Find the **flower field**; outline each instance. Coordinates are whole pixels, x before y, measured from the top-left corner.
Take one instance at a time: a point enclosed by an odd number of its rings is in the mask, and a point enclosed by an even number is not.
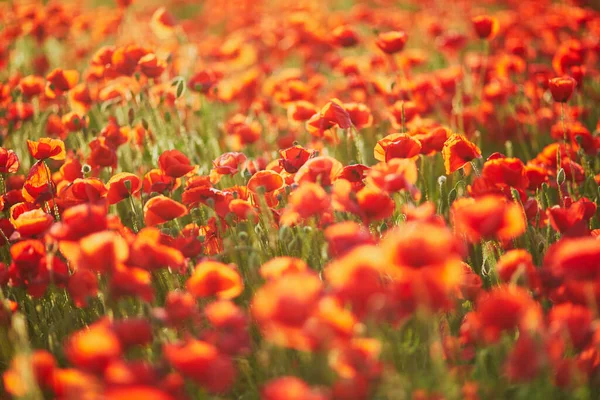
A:
[[[99,0],[47,1],[11,0],[0,4],[0,399],[283,400],[598,399],[600,387],[600,7],[596,1],[506,0]]]

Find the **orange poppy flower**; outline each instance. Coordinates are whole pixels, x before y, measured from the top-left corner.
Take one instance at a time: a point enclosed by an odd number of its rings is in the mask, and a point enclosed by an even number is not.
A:
[[[296,183],[309,182],[318,183],[323,186],[331,186],[333,182],[337,177],[343,168],[343,165],[337,160],[328,156],[320,156],[309,159],[297,172],[294,179]]]
[[[184,154],[177,150],[169,150],[162,153],[158,160],[160,169],[168,176],[174,178],[178,178],[185,175],[193,170],[195,167],[191,165],[190,161]]]
[[[287,172],[291,174],[297,172],[309,159],[313,153],[311,151],[304,148],[301,146],[297,145],[286,149],[279,152],[281,158],[279,161],[279,165]]]
[[[24,97],[29,98],[39,95],[44,92],[45,83],[44,79],[40,76],[30,75],[25,77],[20,80],[19,85]]]
[[[63,93],[68,91],[74,87],[78,83],[79,79],[79,73],[75,70],[69,70],[55,69],[46,76],[47,83],[45,92],[46,96],[52,99]]]
[[[151,78],[156,78],[160,77],[165,70],[167,66],[166,62],[157,58],[155,54],[149,53],[139,59],[138,64],[140,70],[146,77]]]
[[[592,338],[593,332],[592,324],[593,320],[592,311],[587,307],[570,303],[565,303],[554,305],[548,313],[549,328],[551,331],[558,332],[564,336],[568,337],[575,348],[579,350],[584,348]]]
[[[20,167],[20,163],[17,154],[12,150],[8,150],[0,146],[0,173],[16,173]]]
[[[293,274],[285,274],[280,278],[266,283],[254,295],[251,309],[265,338],[269,341],[282,346],[306,350],[310,349],[315,345],[314,341],[303,332],[305,324],[316,309],[321,296],[322,288],[322,281],[312,271]]]
[[[217,348],[208,342],[192,339],[188,339],[186,342],[177,344],[165,344],[163,347],[163,353],[166,359],[172,367],[188,378],[199,384],[208,391],[212,393],[220,393],[226,391],[234,382],[236,375],[236,371],[231,359],[220,354]]]
[[[104,391],[103,396],[106,400],[127,400],[141,398],[148,400],[174,400],[175,398],[168,393],[152,386],[132,385],[131,386],[119,387],[111,387]],[[126,1],[124,0],[118,0],[122,3]],[[128,7],[126,5],[121,7]]]
[[[129,255],[129,248],[127,243],[118,233],[106,230],[91,234],[85,237],[78,242],[62,241],[58,244],[61,252],[72,264],[75,269],[88,269],[96,272],[103,273],[113,271],[117,269],[118,265],[126,261]]]
[[[65,350],[68,360],[75,366],[85,371],[96,373],[102,373],[111,361],[118,359],[121,355],[121,346],[117,337],[110,329],[105,322],[101,321],[93,325],[88,329],[79,331],[70,337]]]
[[[499,277],[503,282],[512,283],[510,282],[524,281],[528,287],[535,289],[539,288],[540,283],[538,274],[533,262],[531,254],[525,250],[521,249],[515,249],[507,252],[501,256],[496,265],[496,269]]]
[[[293,376],[286,376],[274,379],[268,382],[262,390],[261,395],[261,399],[266,400],[281,400],[292,399],[290,395],[294,395],[297,399],[316,400],[325,400],[329,398],[325,393],[321,393],[317,390],[311,388],[305,381]]]
[[[256,173],[250,178],[247,184],[248,190],[253,194],[254,202],[259,203],[258,196],[264,194],[267,204],[272,207],[278,204],[278,201],[276,197],[281,191],[285,184],[283,177],[279,174],[271,170],[264,170]]]
[[[303,183],[295,190],[291,194],[288,198],[288,203],[281,216],[280,223],[284,225],[293,225],[305,219],[315,216],[322,215],[326,212],[330,211],[331,207],[331,199],[321,185],[310,182]]]
[[[140,230],[133,241],[130,245],[130,255],[128,264],[137,266],[144,269],[151,271],[161,268],[170,267],[176,269],[180,267],[184,264],[184,258],[180,251],[176,249],[161,243],[161,232],[156,228],[148,227]]]
[[[483,239],[496,239],[502,241],[514,239],[524,233],[526,229],[526,221],[521,208],[518,204],[507,200],[506,198],[494,195],[487,195],[476,198],[461,198],[455,201],[452,205],[451,215],[454,228],[456,233],[465,235],[468,240],[472,242],[478,242]]]
[[[337,46],[344,47],[352,47],[357,45],[359,41],[359,37],[355,30],[351,27],[346,25],[341,25],[334,29],[331,34],[332,38],[332,43]]]
[[[160,39],[166,39],[170,37],[174,34],[174,30],[177,24],[175,17],[164,7],[161,7],[156,10],[152,16],[150,24],[153,33]]]
[[[162,170],[158,169],[153,169],[148,172],[144,176],[142,184],[142,189],[145,194],[150,194],[154,192],[159,193],[166,191],[170,191],[175,189],[179,185],[179,181],[165,174]]]
[[[275,257],[262,265],[259,270],[260,275],[267,280],[272,280],[277,279],[286,274],[302,272],[306,271],[309,267],[303,260],[293,257],[288,257],[284,256],[282,257]]]
[[[28,211],[21,214],[13,220],[11,215],[11,221],[14,227],[22,237],[30,237],[38,235],[46,231],[51,226],[54,221],[54,217],[46,213],[40,209],[33,209],[35,210]]]
[[[401,190],[408,190],[415,197],[419,192],[415,185],[418,178],[418,173],[415,161],[411,159],[404,159],[396,158],[385,162],[381,162],[372,167],[369,171],[367,177],[367,182],[381,189],[390,193],[397,192]]]
[[[297,100],[299,101],[290,102],[287,107],[287,115],[289,120],[298,122],[310,120],[314,115],[318,115],[319,110],[317,106],[308,101],[304,100]]]
[[[53,225],[49,235],[58,240],[76,241],[92,233],[103,231],[107,228],[107,210],[105,204],[98,204],[87,203],[75,206],[65,210],[61,216],[61,221]]]
[[[403,31],[391,31],[380,33],[377,37],[376,44],[384,53],[389,54],[393,54],[402,51],[408,39],[407,34]]]
[[[391,217],[395,209],[395,202],[387,193],[377,188],[369,187],[365,187],[356,194],[356,200],[360,209],[361,216],[366,224]]]
[[[341,129],[348,129],[352,126],[352,122],[348,113],[344,108],[342,103],[337,99],[331,99],[320,111],[320,112],[309,119],[306,124],[307,129],[310,134],[317,137],[323,137],[325,132],[335,127],[339,127]]]
[[[212,183],[218,183],[222,175],[234,175],[239,172],[240,167],[247,159],[246,155],[242,153],[236,152],[229,152],[221,155],[215,160],[213,162],[213,169],[211,170],[210,177]]]
[[[450,174],[465,166],[468,163],[474,159],[481,157],[481,151],[475,144],[467,140],[464,136],[457,134],[452,134],[445,142],[442,151],[446,173]]]
[[[240,295],[244,288],[241,276],[233,267],[216,261],[204,261],[197,264],[192,275],[188,280],[186,284],[188,291],[197,297],[206,297],[215,296],[221,299],[232,299]]]
[[[66,155],[65,147],[63,141],[59,139],[42,138],[36,141],[27,140],[27,144],[29,152],[33,157],[39,160],[51,159],[60,161],[65,159]]]
[[[498,31],[499,26],[498,21],[496,18],[486,15],[482,15],[473,18],[472,21],[474,29],[480,39],[492,40]]]
[[[152,226],[159,225],[183,216],[188,214],[187,208],[182,204],[163,195],[159,195],[148,200],[144,206],[144,221],[147,226]]]
[[[405,133],[395,133],[387,136],[377,142],[374,151],[374,156],[377,161],[389,161],[395,158],[411,158],[420,154],[422,147],[420,141]]]
[[[115,204],[139,192],[141,188],[141,179],[132,173],[122,172],[111,177],[107,184],[107,199],[110,204]]]
[[[50,171],[43,161],[38,161],[31,167],[26,180],[23,186],[22,193],[24,199],[29,202],[34,203],[47,201],[51,199],[54,193],[55,189],[53,182],[50,179]]]
[[[116,300],[117,300],[123,297],[137,297],[146,302],[152,302],[154,295],[154,290],[152,286],[152,276],[150,272],[140,268],[124,266],[121,263],[111,275],[109,285],[110,296]]]

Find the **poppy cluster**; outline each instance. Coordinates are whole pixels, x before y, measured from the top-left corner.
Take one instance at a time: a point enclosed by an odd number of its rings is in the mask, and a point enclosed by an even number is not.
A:
[[[600,11],[593,1],[402,1],[316,1],[194,0],[72,2],[28,0],[0,3],[0,391],[10,398],[190,400],[195,398],[286,400],[594,398],[600,389],[600,87]]]

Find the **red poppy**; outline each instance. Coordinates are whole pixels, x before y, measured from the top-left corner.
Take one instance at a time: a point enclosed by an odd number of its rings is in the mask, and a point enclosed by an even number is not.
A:
[[[561,103],[565,103],[569,100],[573,93],[576,86],[576,81],[571,77],[560,77],[554,78],[549,80],[548,85],[552,95],[554,101]]]
[[[184,154],[177,150],[169,150],[162,153],[158,160],[160,169],[168,176],[174,178],[178,178],[190,172],[194,169],[189,160]]]
[[[0,147],[0,173],[15,173],[18,171],[20,164],[18,157],[14,151],[10,150]]]
[[[163,195],[158,195],[147,201],[144,206],[144,221],[147,226],[152,226],[159,225],[183,216],[188,214],[187,208],[182,204]]]
[[[141,179],[132,173],[122,172],[111,177],[107,184],[107,199],[110,204],[115,204],[139,192],[141,188]]]
[[[244,286],[240,275],[233,267],[225,264],[213,261],[205,261],[200,263],[196,266],[192,275],[188,280],[186,285],[190,293],[198,297],[205,297],[216,296],[221,299],[232,299],[238,296],[242,293]]]
[[[463,167],[471,161],[481,157],[481,151],[475,144],[467,140],[464,136],[457,134],[453,134],[446,140],[442,151],[446,173],[450,174]]]
[[[474,29],[480,39],[484,39],[491,40],[496,34],[498,30],[499,26],[497,19],[493,17],[486,15],[482,15],[473,18],[472,21]]]
[[[408,39],[407,34],[403,31],[390,31],[388,32],[380,33],[377,37],[376,44],[384,53],[389,54],[393,54],[402,51]]]
[[[29,152],[33,157],[39,160],[51,159],[56,160],[64,160],[66,156],[65,146],[62,140],[58,139],[42,138],[36,141],[27,140],[27,144]]]

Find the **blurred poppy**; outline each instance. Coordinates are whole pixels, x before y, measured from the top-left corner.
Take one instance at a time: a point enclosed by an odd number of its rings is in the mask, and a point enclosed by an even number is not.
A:
[[[17,154],[13,150],[8,150],[0,146],[0,173],[15,173],[18,171],[20,164]]]
[[[407,34],[403,31],[391,31],[380,33],[377,37],[376,44],[384,53],[389,54],[393,54],[402,51],[408,39]]]
[[[475,31],[480,39],[484,39],[489,40],[493,39],[497,32],[499,27],[498,21],[496,18],[486,15],[483,15],[472,18],[472,23]]]
[[[162,224],[181,217],[188,214],[187,208],[182,204],[163,195],[158,195],[147,201],[144,206],[144,221],[147,226],[153,226]]]
[[[204,261],[197,264],[192,275],[188,280],[186,284],[189,292],[198,297],[205,297],[216,296],[221,299],[231,299],[237,297],[242,293],[244,286],[241,278],[238,272],[231,266],[215,261]]]

